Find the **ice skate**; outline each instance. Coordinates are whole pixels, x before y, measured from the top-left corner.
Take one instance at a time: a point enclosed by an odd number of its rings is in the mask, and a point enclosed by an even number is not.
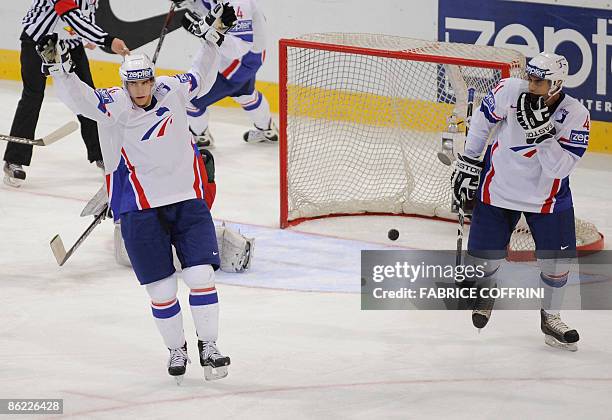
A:
[[[203,341],[199,340],[198,345],[200,361],[201,366],[204,367],[205,375],[205,379],[208,381],[216,380],[224,378],[228,375],[228,367],[230,364],[230,357],[221,355],[214,341]]]
[[[255,126],[255,130],[250,130],[243,135],[244,141],[248,143],[259,143],[263,142],[268,143],[278,143],[278,130],[273,121],[271,121],[268,129],[261,129]]]
[[[214,139],[208,127],[200,134],[196,133],[190,128],[196,142],[196,144],[199,150],[205,148],[214,148]]]
[[[541,329],[545,336],[545,343],[550,346],[570,351],[577,351],[577,343],[579,340],[579,334],[575,329],[571,329],[562,321],[559,313],[555,314],[549,314],[541,308]]]
[[[20,187],[24,182],[26,178],[26,174],[21,164],[14,164],[9,162],[5,162],[4,169],[4,184],[14,187]]]
[[[481,288],[478,288],[478,294],[475,300],[474,307],[472,313],[472,322],[474,326],[480,330],[486,326],[491,316],[495,301],[495,299],[490,297],[483,297],[480,295],[481,291]]]
[[[178,386],[182,383],[186,368],[187,363],[191,363],[187,353],[187,347],[186,342],[182,347],[173,349],[169,349],[170,354],[168,362],[168,374],[175,377]]]

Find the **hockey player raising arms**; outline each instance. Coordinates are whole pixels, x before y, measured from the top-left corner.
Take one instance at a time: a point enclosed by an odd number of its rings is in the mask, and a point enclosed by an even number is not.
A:
[[[541,312],[541,329],[548,345],[576,351],[579,333],[562,322],[559,311],[568,277],[567,258],[575,256],[576,244],[574,215],[569,176],[588,147],[590,119],[586,108],[561,90],[568,73],[568,61],[562,56],[550,53],[541,53],[529,61],[526,70],[528,81],[515,78],[503,79],[483,100],[479,111],[474,115],[463,155],[459,155],[453,178],[453,194],[456,201],[464,193],[468,199],[476,198],[468,243],[468,255],[487,260],[487,275],[479,286],[494,286],[494,275],[505,255],[512,231],[523,213],[533,235],[537,256],[541,271],[540,282],[545,291]],[[494,302],[490,299],[478,299],[471,318],[475,327],[483,328],[489,320]],[[487,149],[483,163],[478,159],[494,126],[498,126]]]
[[[208,126],[209,116],[208,107],[226,97],[230,97],[243,108],[253,123],[255,128],[244,133],[243,140],[249,143],[276,143],[278,139],[278,131],[272,120],[268,101],[255,87],[256,73],[263,64],[265,57],[267,22],[256,0],[231,0],[231,4],[236,10],[237,20],[234,25],[217,29],[233,34],[232,42],[225,43],[220,49],[221,59],[221,67],[211,90],[194,98],[188,106],[189,121],[192,130],[200,147],[211,147],[214,141]],[[195,19],[199,15],[204,15],[220,1],[218,0],[171,0],[177,5],[190,8],[186,15]]]
[[[72,111],[98,121],[100,141],[106,168],[106,184],[114,216],[120,218],[122,234],[135,274],[150,296],[153,316],[170,354],[167,371],[180,382],[189,361],[184,333],[181,308],[177,299],[177,282],[171,246],[175,248],[182,267],[183,279],[190,289],[189,302],[197,333],[200,362],[204,367],[206,379],[218,379],[226,376],[230,358],[220,354],[216,344],[218,332],[218,301],[214,272],[220,264],[214,226],[205,198],[206,174],[200,153],[193,143],[185,111],[186,104],[192,99],[207,92],[214,83],[219,67],[218,48],[225,38],[203,21],[193,23],[194,29],[205,41],[196,56],[190,72],[172,77],[155,77],[153,63],[144,55],[131,55],[126,57],[120,69],[123,87],[93,90],[71,73],[69,57],[61,52],[62,44],[48,45],[40,51],[45,68],[54,78],[59,96]],[[213,21],[222,15],[223,6],[219,5],[206,18]],[[225,15],[233,13],[230,8]]]

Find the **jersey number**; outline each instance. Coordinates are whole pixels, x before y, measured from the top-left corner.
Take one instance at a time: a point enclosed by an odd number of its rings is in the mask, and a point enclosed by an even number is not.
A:
[[[584,124],[583,123],[583,127],[590,131],[590,121],[588,117],[587,117]]]
[[[236,16],[238,19],[242,19],[244,17],[244,13],[242,11],[240,6],[239,5],[236,11]]]

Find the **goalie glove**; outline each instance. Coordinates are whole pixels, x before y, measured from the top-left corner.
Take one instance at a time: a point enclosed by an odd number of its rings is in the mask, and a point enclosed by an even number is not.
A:
[[[543,97],[526,92],[522,92],[518,98],[516,111],[517,121],[525,131],[527,144],[538,144],[542,142],[553,138],[556,131],[552,121],[550,119],[550,112],[544,101]]]
[[[458,154],[457,156],[456,165],[451,178],[453,193],[453,201],[456,203],[461,203],[461,195],[465,196],[466,202],[472,202],[475,198],[476,191],[478,187],[480,176],[484,163],[476,159],[464,155]]]
[[[63,40],[58,40],[57,34],[47,35],[40,38],[35,48],[42,61],[41,71],[46,76],[72,72],[74,69],[74,65],[71,59],[70,54],[66,45]]]
[[[222,15],[224,7],[220,4],[217,4],[203,19],[197,14],[188,10],[185,14],[182,20],[182,25],[187,31],[196,36],[214,43],[220,47],[224,40],[224,35],[218,32],[214,27],[215,21]]]

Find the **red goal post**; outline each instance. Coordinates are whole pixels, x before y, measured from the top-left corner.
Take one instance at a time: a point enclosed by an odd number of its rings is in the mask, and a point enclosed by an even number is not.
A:
[[[524,77],[525,56],[516,51],[494,47],[420,40],[376,34],[327,33],[305,35],[295,39],[281,39],[279,43],[280,165],[280,227],[285,228],[311,219],[348,215],[402,215],[457,220],[450,210],[451,197],[450,182],[451,167],[443,165],[436,156],[442,145],[441,137],[447,126],[447,119],[452,112],[462,120],[465,116],[468,86],[475,89],[474,109],[477,110],[483,97],[504,77]],[[459,133],[454,142],[456,150],[462,151],[463,134]]]

